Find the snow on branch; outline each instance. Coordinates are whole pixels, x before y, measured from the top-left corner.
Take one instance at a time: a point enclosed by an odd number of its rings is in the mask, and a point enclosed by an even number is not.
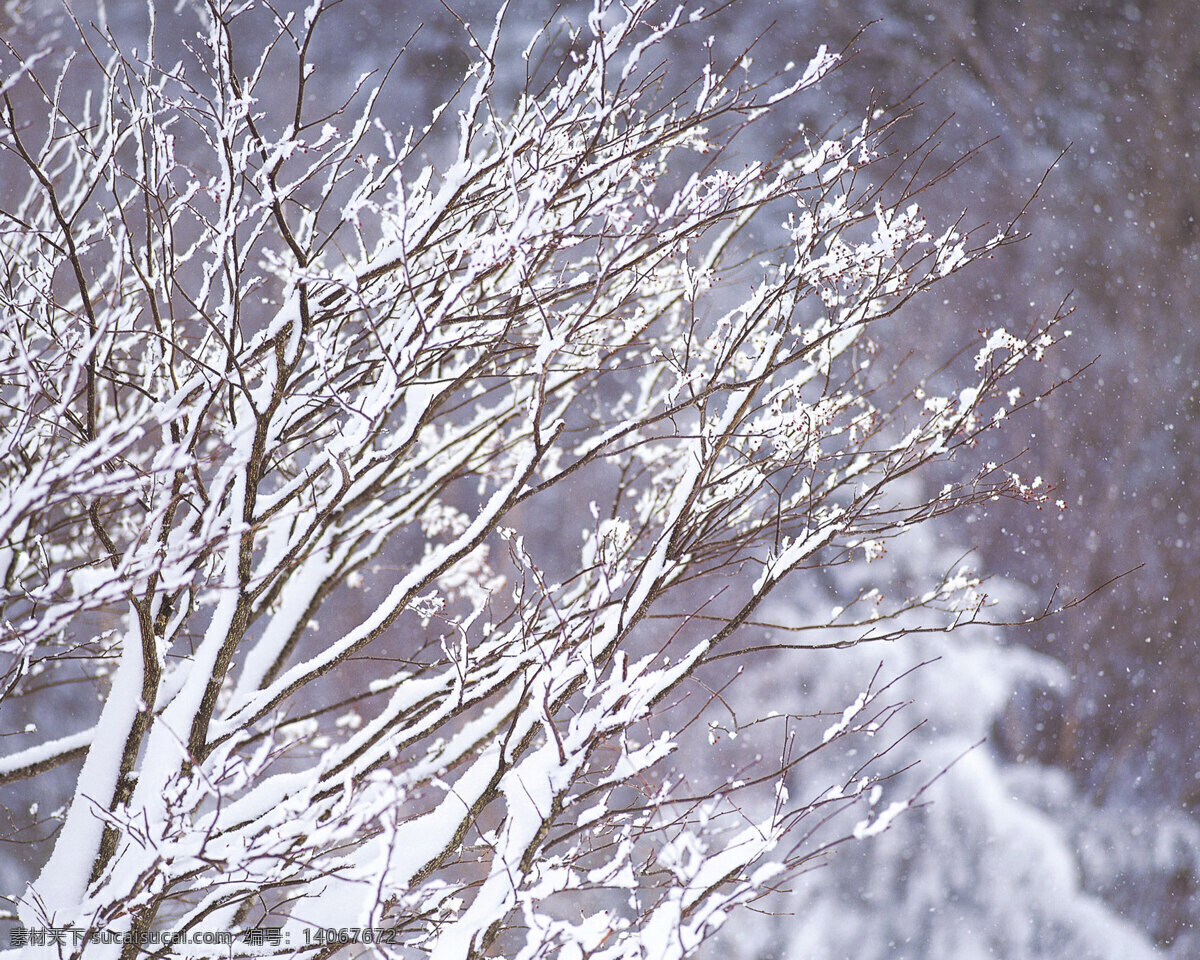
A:
[[[278,110],[261,50],[243,51],[240,22],[254,6],[197,5],[199,39],[179,66],[95,46],[103,86],[76,103],[31,55],[4,82],[0,137],[10,198],[0,214],[0,559],[5,702],[30,712],[67,682],[100,692],[100,710],[84,729],[18,739],[0,781],[35,775],[87,752],[48,859],[19,903],[24,923],[78,928],[75,957],[122,954],[99,933],[282,927],[294,952],[325,953],[310,932],[329,927],[389,928],[397,939],[379,952],[438,957],[687,957],[740,906],[805,864],[812,851],[782,839],[819,803],[790,803],[769,764],[735,785],[674,767],[690,719],[684,697],[736,649],[757,608],[781,584],[859,553],[872,559],[910,525],[1005,494],[1037,500],[1037,484],[962,466],[982,432],[1000,427],[1012,373],[1056,341],[1058,316],[1016,335],[993,331],[976,357],[976,380],[943,397],[917,383],[894,403],[878,387],[907,374],[866,362],[900,306],[1010,240],[929,227],[914,199],[925,180],[896,191],[877,146],[899,114],[883,114],[772,159],[747,162],[726,152],[739,130],[802,95],[836,65],[827,51],[774,77],[714,68],[678,98],[657,50],[696,18],[648,0],[597,1],[570,61],[506,106],[502,24],[479,42],[462,112],[431,127],[456,147],[444,169],[423,161],[421,132],[388,130],[376,118],[381,80],[363,79],[340,110],[316,120],[308,103],[309,35],[324,23],[322,4],[279,24],[273,55],[297,58],[295,101]],[[957,589],[945,584],[899,608],[953,625]],[[933,496],[914,495],[910,476],[949,463],[959,478]],[[825,732],[825,742],[854,734],[861,701]],[[761,817],[737,805],[760,787],[769,801]],[[188,956],[227,956],[226,948],[187,946]],[[882,831],[892,808],[854,832]]]

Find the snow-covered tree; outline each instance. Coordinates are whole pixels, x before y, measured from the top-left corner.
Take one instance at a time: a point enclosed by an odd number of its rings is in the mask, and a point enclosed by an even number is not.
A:
[[[908,636],[903,643],[771,654],[773,667],[755,669],[725,700],[740,715],[762,702],[798,714],[810,703],[855,703],[886,683],[879,703],[918,705],[887,758],[897,775],[872,787],[871,806],[880,812],[920,795],[887,831],[866,844],[816,861],[806,874],[716,935],[705,956],[743,960],[841,958],[860,960],[957,960],[992,957],[1008,960],[1152,960],[1169,956],[1129,917],[1105,902],[1103,884],[1124,871],[1153,891],[1154,876],[1185,860],[1196,838],[1183,816],[1119,818],[1093,807],[1064,770],[1032,761],[1007,761],[996,742],[1037,735],[1040,718],[1030,710],[1022,717],[1014,706],[1049,696],[1066,699],[1074,682],[1063,664],[1019,645],[1002,643],[1001,630],[978,626],[962,631]],[[871,712],[863,711],[852,736],[792,771],[786,784],[794,796],[814,795],[852,778],[857,767],[877,750]],[[872,588],[870,568],[860,565],[839,570],[832,583],[768,601],[759,614],[777,640],[798,617],[811,621],[848,593]],[[927,527],[907,534],[891,565],[892,587],[917,581],[947,548]],[[818,630],[805,633],[804,641],[818,648],[836,639],[836,631]],[[858,817],[863,832],[878,820]],[[827,720],[807,721],[817,733]]]
[[[761,160],[740,154],[743,130],[816,85],[839,61],[831,52],[759,77],[748,56],[681,82],[658,53],[677,31],[706,44],[703,11],[601,0],[564,46],[552,31],[534,36],[521,59],[500,57],[500,24],[476,41],[477,61],[456,97],[423,129],[391,130],[374,118],[387,69],[333,101],[308,53],[326,11],[320,0],[293,17],[268,4],[196,4],[198,37],[176,60],[147,43],[126,52],[111,34],[78,23],[77,56],[6,51],[1,142],[9,194],[0,213],[0,552],[5,748],[0,783],[77,768],[70,802],[48,815],[53,847],[28,889],[11,893],[27,929],[70,928],[63,955],[231,954],[218,932],[238,931],[234,953],[334,953],[346,939],[398,956],[682,957],[828,846],[807,827],[850,805],[867,810],[849,834],[868,840],[907,808],[912,795],[870,812],[886,762],[795,800],[783,781],[803,757],[890,717],[885,683],[835,711],[809,744],[791,740],[793,701],[737,723],[779,731],[775,760],[745,754],[734,776],[721,763],[734,732],[710,708],[760,644],[743,630],[777,588],[880,553],[908,528],[1004,495],[1046,502],[1044,488],[970,452],[1026,403],[1011,375],[1055,344],[1060,315],[967,335],[945,351],[972,350],[976,377],[944,396],[879,350],[900,307],[1017,237],[1014,225],[927,224],[916,199],[958,165],[887,155],[886,139],[906,109],[873,109],[843,128],[797,132],[787,151]],[[841,646],[976,623],[986,603],[976,577],[955,565],[908,595],[859,589],[837,610],[788,627],[835,630]],[[714,753],[675,760],[676,745],[707,729]],[[266,18],[275,40],[244,50],[242,39]],[[148,934],[167,931],[210,942],[147,945]],[[525,80],[515,101],[500,94],[505,69]],[[443,159],[430,144],[449,131],[455,146]]]

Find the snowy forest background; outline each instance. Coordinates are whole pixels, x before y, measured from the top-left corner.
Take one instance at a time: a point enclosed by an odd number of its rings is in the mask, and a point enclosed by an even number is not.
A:
[[[1076,310],[1049,379],[1082,374],[1031,410],[994,459],[1022,453],[1067,504],[1064,511],[1001,501],[921,529],[874,562],[870,576],[903,585],[954,565],[968,550],[1013,619],[1063,597],[1082,596],[1132,570],[1076,608],[1027,627],[987,628],[761,660],[728,695],[727,710],[775,701],[796,713],[840,712],[874,675],[896,677],[893,699],[910,702],[897,724],[928,719],[889,758],[897,769],[919,761],[887,785],[900,796],[918,789],[947,764],[954,763],[886,833],[843,847],[772,900],[729,921],[707,947],[712,957],[893,960],[1192,958],[1200,954],[1200,682],[1195,602],[1197,557],[1200,341],[1196,334],[1200,197],[1200,41],[1190,0],[975,2],[745,0],[710,20],[714,60],[730,61],[752,44],[756,67],[808,60],[821,43],[854,53],[792,116],[784,112],[755,132],[757,152],[769,154],[798,121],[820,130],[872,102],[921,101],[918,119],[893,135],[916,145],[932,132],[948,158],[988,142],[944,187],[920,199],[937,222],[1009,220],[1054,166],[1021,224],[1032,236],[906,308],[901,349],[915,366],[945,359],[939,345],[1026,315],[1052,314],[1065,296]],[[386,65],[421,23],[378,110],[391,123],[415,123],[453,93],[470,57],[462,26],[437,0],[345,0],[311,57],[329,88]],[[0,887],[17,896],[46,860],[51,823],[27,824],[32,800],[48,811],[66,802],[77,766],[0,787]],[[0,754],[22,750],[32,722],[43,736],[74,731],[91,708],[67,695],[0,707]],[[855,567],[770,599],[781,621],[789,608],[821,614],[855,591]],[[64,27],[54,6],[15,0],[0,15],[0,33],[30,46]],[[583,7],[522,0],[507,12],[510,57],[533,27],[563,14],[586,19]],[[849,748],[824,752],[796,771],[793,790],[842,779],[856,762]],[[113,1],[107,11],[116,34],[137,37],[144,5]],[[695,73],[709,52],[681,42],[669,51],[673,71]],[[498,6],[488,0],[461,0],[454,9],[470,23],[489,24]],[[956,383],[972,365],[969,349],[931,378]],[[554,543],[555,518],[529,518],[531,542]]]

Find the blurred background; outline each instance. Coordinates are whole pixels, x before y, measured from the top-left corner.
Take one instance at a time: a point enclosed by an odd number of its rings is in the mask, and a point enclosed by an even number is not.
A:
[[[750,676],[740,695],[829,709],[846,704],[882,661],[893,674],[930,657],[941,657],[897,688],[928,723],[899,753],[927,765],[897,787],[925,782],[966,745],[988,738],[927,792],[931,801],[876,841],[846,849],[768,907],[792,914],[731,920],[714,956],[941,960],[1200,956],[1200,649],[1196,644],[1200,441],[1200,342],[1196,330],[1200,236],[1200,40],[1194,0],[1036,0],[742,0],[701,23],[666,52],[678,78],[694,74],[708,58],[731,62],[747,49],[763,74],[809,58],[822,43],[848,58],[815,97],[773,119],[738,152],[773,150],[803,122],[816,131],[861,117],[872,103],[920,105],[889,146],[901,154],[933,135],[944,161],[982,145],[973,161],[922,200],[932,224],[1006,222],[1023,208],[1028,240],[947,285],[943,300],[917,302],[886,331],[887,348],[918,363],[966,351],[939,375],[951,381],[969,374],[975,332],[1007,324],[1018,330],[1069,300],[1073,334],[1046,377],[1073,381],[1025,415],[995,459],[1025,453],[1023,470],[1056,486],[1068,509],[1061,513],[1008,503],[969,517],[957,513],[888,560],[898,580],[950,564],[968,548],[1014,612],[1088,593],[1131,571],[1066,614],[1024,627],[793,659]],[[433,107],[453,94],[471,55],[464,26],[439,0],[346,0],[329,15],[315,78],[334,100],[361,72],[382,69],[408,41],[380,113],[388,123],[422,125]],[[0,16],[0,33],[26,52],[64,36],[61,9],[39,0],[9,0]],[[511,63],[532,29],[546,22],[585,22],[587,6],[543,0],[515,0],[505,19]],[[134,44],[145,20],[145,3],[110,0],[107,16],[113,32]],[[500,6],[495,0],[454,0],[454,11],[484,35]],[[7,841],[0,850],[7,888],[37,865]],[[836,601],[837,585],[823,585],[780,604],[816,609]],[[161,16],[164,43],[187,41],[190,19]],[[0,800],[13,807],[54,786],[38,782]],[[827,769],[805,769],[796,784],[830,782]],[[524,79],[523,66],[506,80],[514,93]]]

